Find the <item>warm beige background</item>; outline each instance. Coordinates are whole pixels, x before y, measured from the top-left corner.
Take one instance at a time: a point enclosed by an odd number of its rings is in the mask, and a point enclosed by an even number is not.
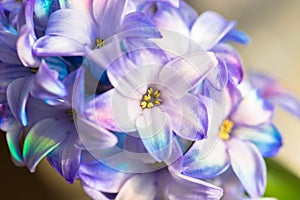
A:
[[[244,61],[245,66],[249,69],[258,69],[277,76],[283,83],[300,97],[300,12],[300,1],[296,0],[224,0],[190,0],[191,4],[196,7],[200,12],[208,9],[220,12],[228,19],[235,19],[238,23],[239,28],[246,31],[252,38],[252,43],[248,46],[237,46]],[[24,168],[18,168],[13,166],[9,159],[9,156],[4,143],[4,135],[2,135],[0,146],[0,157],[1,199],[38,199],[61,200],[81,200],[88,199],[81,189],[79,184],[71,185],[67,185],[64,181],[54,170],[50,168],[46,162],[42,162],[37,169],[37,174],[31,174]],[[282,131],[284,139],[284,147],[277,158],[300,176],[300,122],[294,117],[278,109],[276,121],[280,130]]]

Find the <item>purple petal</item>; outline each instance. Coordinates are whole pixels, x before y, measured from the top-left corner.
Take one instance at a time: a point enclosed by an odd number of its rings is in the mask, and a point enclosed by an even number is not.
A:
[[[136,126],[140,136],[148,152],[159,162],[163,161],[169,158],[171,154],[172,146],[172,130],[170,124],[169,118],[166,113],[162,112],[157,108],[153,108],[148,112],[145,110],[141,116],[136,119]]]
[[[93,3],[93,11],[94,17],[97,23],[99,28],[98,29],[100,32],[100,36],[102,39],[106,39],[116,33],[116,29],[121,25],[122,18],[126,7],[127,5],[127,0],[94,0]]]
[[[241,182],[248,194],[252,197],[258,197],[263,195],[265,190],[266,184],[266,166],[262,156],[256,147],[251,143],[243,141],[233,138],[228,141],[228,152],[230,157],[231,163],[232,168],[235,173]]]
[[[238,105],[237,109],[231,114],[231,120],[238,124],[253,126],[254,126],[268,122],[271,118],[273,114],[273,106],[267,102],[259,95],[258,91],[254,90],[253,90],[246,95]]]
[[[217,61],[215,57],[212,53],[208,53],[204,51],[201,52],[193,53],[175,59],[168,63],[162,70],[159,75],[159,80],[163,85],[168,87],[173,93],[180,97],[197,86],[205,77],[209,72],[211,70],[217,65]]]
[[[1,48],[0,55],[0,61],[10,64],[20,64],[20,61],[17,54],[16,48],[16,44],[17,36],[8,32],[1,31],[0,34],[0,44]]]
[[[118,30],[118,33],[121,34],[121,37],[146,38],[158,38],[162,37],[159,31],[149,18],[143,13],[139,12],[135,12],[126,15],[121,25]]]
[[[206,81],[210,81],[210,82],[215,88],[216,89],[221,91],[227,85],[229,76],[228,74],[227,67],[226,63],[223,60],[223,59],[216,55],[217,57],[218,62],[217,66],[210,71],[207,78],[209,79]]]
[[[225,143],[221,141],[217,141],[208,153],[202,153],[201,148],[194,147],[187,152],[184,156],[184,167],[183,174],[196,178],[204,179],[211,178],[212,178],[224,172],[230,165],[230,161],[227,152]],[[198,143],[194,143],[195,146]]]
[[[213,48],[213,50],[215,53],[217,58],[225,63],[227,67],[228,75],[229,80],[236,84],[240,83],[243,79],[243,72],[242,65],[242,61],[238,53],[234,48],[229,45],[225,44],[219,44]]]
[[[26,126],[28,122],[27,120],[26,111],[26,106],[29,95],[32,85],[33,76],[25,76],[27,77],[17,79],[15,80],[8,86],[7,91],[7,100],[11,111],[15,118],[21,122],[23,126]]]
[[[32,49],[33,45],[36,40],[36,38],[35,34],[31,28],[30,26],[24,25],[20,30],[17,42],[17,49],[19,57],[19,58],[24,66],[33,67],[38,67],[40,63],[39,59],[33,55]]]
[[[36,42],[33,47],[34,54],[38,56],[82,56],[86,55],[88,51],[86,46],[72,39],[67,38],[60,36],[45,36],[40,38],[39,38]]]
[[[168,198],[174,200],[183,200],[181,199],[192,200],[200,199],[213,200],[219,199],[223,196],[223,192],[222,188],[220,188],[209,183],[201,180],[189,177],[175,172],[169,168],[170,174],[172,175],[172,179],[169,183],[168,192]]]
[[[214,12],[210,11],[206,11],[198,17],[193,26],[191,31],[191,35],[192,39],[196,41],[203,49],[208,50],[214,47],[229,31],[235,27],[235,22],[233,21],[228,21],[225,19],[220,15]]]
[[[75,147],[76,141],[75,133],[70,133],[75,135],[71,136],[71,135],[64,141],[55,149],[47,156],[47,159],[50,164],[65,178],[68,183],[73,183],[77,175],[78,169],[79,169],[80,161],[81,149]]]
[[[109,166],[105,165],[98,161],[94,161],[92,162],[84,163],[80,165],[79,171],[78,175],[83,184],[93,189],[105,192],[112,193],[117,193],[124,184],[126,182],[125,181],[132,175],[121,172],[109,167]]]
[[[63,83],[58,80],[59,75],[57,71],[49,69],[49,66],[44,62],[46,61],[42,61],[38,71],[34,79],[33,83],[33,87],[31,91],[31,94],[36,97],[45,100],[54,99],[61,99],[67,95],[67,92],[63,84]]]
[[[61,121],[54,119],[44,119],[35,124],[30,130],[27,135],[24,142],[23,150],[23,154],[24,160],[30,171],[34,172],[37,165],[40,161],[45,156],[59,145],[66,137],[71,128],[65,121]]]
[[[242,126],[238,127],[235,128],[233,134],[237,136],[239,138],[248,140],[255,144],[263,156],[264,157],[270,157],[275,156],[278,152],[282,145],[282,139],[281,135],[276,127],[272,124],[265,124],[260,126],[254,127],[246,127]]]
[[[126,181],[124,185],[119,192],[116,198],[116,200],[129,200],[134,199],[143,200],[154,199],[154,198],[156,194],[157,187],[156,189],[155,179],[156,177],[152,174],[138,174],[133,176]],[[144,185],[144,183],[147,183],[147,186]]]
[[[168,113],[172,118],[173,129],[176,133],[176,134],[185,139],[194,141],[196,140],[200,140],[206,137],[207,132],[209,124],[208,117],[208,112],[205,106],[195,95],[187,94],[179,99],[178,106],[175,102],[171,105],[166,108]]]

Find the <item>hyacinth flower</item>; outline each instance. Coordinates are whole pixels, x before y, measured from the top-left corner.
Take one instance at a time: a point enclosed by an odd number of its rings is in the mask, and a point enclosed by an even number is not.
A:
[[[125,15],[125,10],[127,6],[127,1],[96,0],[74,1],[76,0],[70,2],[70,7],[66,9],[61,9],[54,12],[49,16],[47,27],[45,35],[36,41],[33,47],[34,54],[38,56],[47,56],[51,55],[60,56],[86,56],[92,49],[99,48],[105,45],[105,40],[117,33],[124,32],[123,37],[140,38],[160,37],[160,34],[150,20],[141,12],[136,12]]]
[[[197,199],[220,199],[223,194],[223,190],[220,188],[204,181],[189,177],[181,174],[173,169],[174,163],[159,170],[141,173],[128,173],[114,169],[109,166],[104,164],[100,161],[92,159],[87,159],[87,162],[85,157],[79,169],[78,176],[86,193],[93,199],[173,199],[186,199],[190,200]],[[176,162],[182,165],[181,158],[179,158]]]
[[[101,143],[100,148],[107,148],[115,145],[117,141],[116,137],[106,130],[80,117],[82,112],[83,102],[83,70],[81,69],[70,74],[60,83],[57,72],[49,69],[43,61],[42,64],[34,80],[39,81],[44,80],[47,84],[48,90],[44,92],[32,91],[33,93],[37,92],[39,98],[45,100],[48,104],[35,98],[30,98],[26,105],[27,111],[26,115],[28,122],[27,130],[21,126],[15,126],[20,128],[8,133],[8,142],[12,154],[19,165],[26,165],[32,173],[35,169],[40,160],[47,155],[49,163],[71,184],[76,177],[79,165],[82,148],[80,147],[80,142],[74,122],[79,123],[89,135],[96,137]],[[23,150],[19,150],[18,141],[25,130]],[[55,91],[60,91],[60,93],[55,93]],[[40,84],[41,87],[46,85]]]
[[[234,21],[228,21],[219,14],[211,11],[207,11],[198,16],[197,11],[181,0],[179,8],[171,7],[164,4],[158,4],[157,7],[156,12],[152,13],[151,19],[158,28],[165,30],[170,30],[175,31],[191,39],[205,50],[209,50],[214,52],[218,61],[218,66],[214,69],[215,73],[210,74],[207,81],[215,88],[218,90],[222,90],[227,83],[236,85],[242,81],[243,77],[242,62],[239,55],[234,48],[227,44],[227,42],[236,42],[246,44],[249,42],[249,37],[244,32],[240,31],[235,28],[236,24]],[[171,49],[178,49],[175,51],[181,51],[182,53],[188,50],[190,51],[190,47],[183,41],[178,45],[170,41],[169,46],[175,46]]]
[[[125,132],[132,136],[141,138],[144,145],[148,152],[159,162],[166,160],[171,155],[172,145],[172,136],[174,132],[184,139],[195,141],[205,138],[209,121],[205,104],[197,97],[189,92],[199,84],[216,64],[216,60],[213,54],[202,51],[182,56],[164,63],[161,59],[161,52],[156,55],[154,50],[147,52],[148,59],[142,56],[143,52],[137,49],[142,59],[139,59],[139,65],[136,65],[127,57],[130,53],[136,55],[134,51],[120,56],[118,60],[106,67],[108,79],[115,88],[102,94],[95,98],[85,112],[88,118],[97,122],[110,130],[121,132]],[[98,54],[97,60],[101,61],[106,60],[105,54]],[[106,114],[102,114],[100,110],[105,110]]]
[[[257,89],[263,98],[270,103],[276,105],[278,105],[292,114],[297,117],[300,118],[300,103],[298,98],[290,91],[285,88],[273,77],[264,74],[258,73],[250,73],[249,76],[250,81],[252,86]]]
[[[235,102],[233,93],[226,98],[230,101],[225,105],[230,105],[229,111],[225,116],[223,124],[221,124],[219,133],[215,135],[208,135],[208,140],[195,142],[191,148],[184,156],[184,168],[182,173],[186,175],[198,178],[212,178],[224,172],[230,165],[244,188],[251,197],[258,197],[264,194],[266,183],[266,166],[263,157],[268,157],[276,155],[282,144],[280,133],[272,123],[271,119],[273,112],[273,106],[271,105],[262,98],[257,90],[248,87],[243,84],[238,87],[242,95],[242,99]],[[212,147],[210,152],[205,155],[201,154],[201,148],[204,142],[209,142]],[[219,140],[213,137],[219,137]],[[234,94],[237,96],[240,94]]]

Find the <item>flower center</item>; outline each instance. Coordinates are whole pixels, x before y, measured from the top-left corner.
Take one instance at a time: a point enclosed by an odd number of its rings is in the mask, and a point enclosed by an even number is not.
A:
[[[232,129],[234,125],[235,124],[231,121],[227,119],[226,118],[223,122],[223,124],[221,126],[219,133],[219,137],[223,140],[228,140],[230,138],[230,134]]]
[[[140,105],[142,109],[148,108],[150,109],[154,107],[156,105],[160,105],[161,103],[160,95],[160,91],[159,90],[155,90],[155,92],[151,86],[149,89],[148,87],[146,94],[144,94],[141,100],[141,104]]]
[[[98,49],[104,46],[105,45],[105,41],[103,39],[97,38],[96,41],[96,48]]]

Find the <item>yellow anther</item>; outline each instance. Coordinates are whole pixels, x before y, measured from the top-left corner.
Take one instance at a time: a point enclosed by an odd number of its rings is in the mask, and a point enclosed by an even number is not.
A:
[[[147,94],[150,95],[152,95],[153,89],[152,88],[148,88],[147,90]]]
[[[230,134],[232,129],[234,125],[235,124],[231,121],[227,119],[225,121],[224,119],[222,126],[220,127],[219,136],[222,140],[228,140],[230,138]]]
[[[154,101],[155,106],[156,105],[160,105],[161,103],[161,101],[162,100],[158,99]]]
[[[146,101],[142,101],[141,104],[140,104],[142,109],[145,109],[147,106],[147,102]]]
[[[150,109],[154,107],[154,105],[160,105],[162,100],[158,98],[160,97],[160,92],[159,90],[155,90],[154,94],[153,92],[153,88],[149,87],[151,88],[148,88],[146,94],[144,94],[141,100],[141,104],[140,105],[142,109],[148,108]]]
[[[96,48],[100,48],[104,46],[105,45],[105,41],[103,39],[97,38],[96,41]]]
[[[159,98],[160,96],[160,91],[158,90],[156,90],[153,95],[154,98]]]
[[[145,94],[143,100],[146,101],[152,100],[151,99],[151,95],[147,94],[146,96]]]
[[[148,102],[147,107],[148,108],[152,108],[154,106],[152,102]]]

